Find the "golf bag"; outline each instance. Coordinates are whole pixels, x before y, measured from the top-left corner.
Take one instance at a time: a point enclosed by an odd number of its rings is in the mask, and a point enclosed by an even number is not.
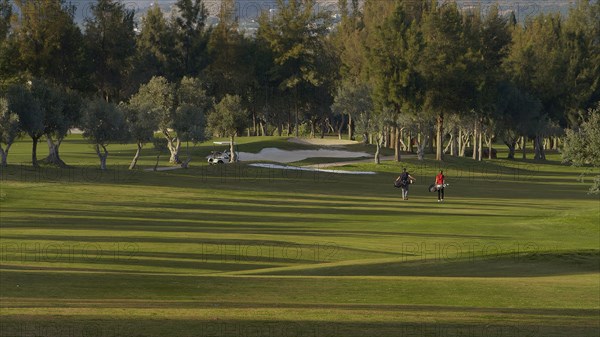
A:
[[[430,193],[431,192],[435,192],[442,188],[444,188],[448,186],[450,184],[445,184],[441,185],[431,184],[428,189]]]

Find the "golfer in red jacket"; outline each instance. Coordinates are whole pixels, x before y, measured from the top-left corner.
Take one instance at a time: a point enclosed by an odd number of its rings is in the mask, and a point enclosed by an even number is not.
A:
[[[443,202],[444,200],[444,192],[445,176],[443,175],[443,171],[441,170],[436,176],[435,178],[435,182],[438,194],[438,202]]]

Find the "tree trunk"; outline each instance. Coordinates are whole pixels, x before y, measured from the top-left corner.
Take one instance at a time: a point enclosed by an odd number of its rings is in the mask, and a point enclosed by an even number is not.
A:
[[[143,146],[141,142],[137,142],[137,150],[133,159],[129,167],[129,170],[133,170],[136,166],[141,153],[142,147]]]
[[[230,135],[230,158],[229,162],[232,163],[234,163],[238,161],[238,157],[236,152],[234,142],[235,144],[235,133]]]
[[[167,147],[170,152],[170,158],[169,162],[172,163],[181,164],[181,160],[179,158],[179,152],[181,143],[178,137],[171,137],[168,131],[166,130],[161,131],[167,140]]]
[[[459,128],[458,133],[458,150],[457,155],[460,156],[464,156],[463,147],[463,141],[462,128]]]
[[[394,150],[394,159],[396,162],[400,162],[401,159],[399,141],[399,129],[396,125],[396,127],[394,127],[394,136],[393,140]]]
[[[493,147],[493,142],[494,134],[490,135],[488,145],[489,150],[488,155],[488,159],[493,159],[492,151]]]
[[[345,122],[345,114],[341,114],[341,120],[339,124],[337,132],[338,133],[338,137],[341,141],[342,137],[342,129]]]
[[[508,153],[507,159],[515,159],[515,151],[517,142],[515,139],[512,139],[508,140],[503,141],[508,148],[509,152]]]
[[[106,161],[108,154],[108,152],[105,146],[100,144],[96,144],[95,147],[96,152],[100,160],[100,169],[102,170],[106,170]],[[102,147],[104,153],[103,154],[100,150],[100,147]]]
[[[44,162],[58,166],[62,168],[66,167],[67,166],[65,162],[60,158],[59,153],[59,148],[62,141],[63,140],[57,140],[56,144],[52,139],[50,135],[46,135],[47,143],[49,151],[49,152],[48,156],[44,159]]]
[[[5,150],[0,146],[0,151],[1,161],[0,166],[5,167],[7,167],[7,158],[8,152],[10,148],[10,143]]]
[[[380,133],[377,135],[376,144],[376,150],[374,159],[375,163],[376,164],[380,164],[380,153],[381,147],[383,140],[383,136],[380,131]]]
[[[191,154],[189,148],[189,141],[186,141],[186,157],[185,161],[182,161],[180,167],[181,165],[181,168],[187,169],[189,165],[189,164],[192,160]]]
[[[179,154],[181,143],[178,137],[173,139],[168,138],[168,147],[171,155],[169,161],[170,163],[181,164],[181,161],[179,157]]]
[[[37,159],[37,146],[39,138],[40,137],[32,137],[32,166],[35,167],[39,167],[39,165]]]
[[[527,159],[526,147],[527,143],[526,136],[523,136],[522,139],[521,147],[522,151],[522,159]]]
[[[425,141],[421,143],[418,143],[417,146],[417,154],[418,160],[424,160],[425,149],[426,147],[427,142]]]
[[[295,136],[298,137],[299,137],[299,112],[297,100],[296,98],[295,111]]]
[[[461,157],[465,157],[466,150],[468,142],[470,136],[468,133],[462,134],[462,130],[459,130],[459,156]]]
[[[444,156],[449,150],[451,155],[452,155],[453,147],[454,136],[451,132],[450,135],[450,139],[448,143],[444,149],[443,148],[443,152]]]
[[[422,136],[421,137],[421,133],[419,131],[418,137],[419,141],[417,143],[417,154],[418,160],[424,160],[425,149],[427,145],[428,141],[428,137],[426,134]]]
[[[389,129],[386,125],[383,130],[383,146],[387,148],[390,148],[390,140]]]
[[[400,128],[399,131],[398,141],[398,145],[402,151],[406,152],[407,150],[406,146],[403,139],[404,135],[404,128]]]
[[[546,160],[545,153],[543,145],[543,139],[540,135],[536,135],[534,141],[535,150],[535,154],[534,159],[537,160]]]
[[[436,131],[432,130],[428,133],[430,134],[426,137],[427,141],[428,152],[432,154],[435,153],[434,148],[434,142],[436,138]],[[437,129],[437,126],[436,127]]]
[[[154,171],[156,172],[158,168],[161,152],[160,151],[157,155],[155,164],[153,170]]]
[[[353,132],[352,128],[353,126],[352,119],[352,115],[350,114],[348,114],[349,119],[348,122],[348,134],[349,140],[352,140],[353,138]]]
[[[408,150],[406,150],[410,153],[414,152],[413,151],[412,133],[412,132],[409,128],[407,135],[408,133]]]
[[[475,121],[474,127],[473,138],[472,147],[473,151],[472,158],[473,160],[477,160],[477,152],[478,154],[477,148],[477,144],[478,126],[478,121]]]
[[[452,134],[453,136],[451,141],[452,141],[451,151],[451,155],[457,157],[458,155],[458,144],[459,138],[457,134],[456,133],[456,129],[454,129]]]
[[[483,133],[481,128],[482,124],[480,121],[479,125],[479,129],[478,146],[478,160],[481,161],[482,161],[483,155]]]
[[[444,118],[442,114],[439,114],[437,118],[437,125],[436,146],[436,160],[440,161],[443,160],[443,124]]]
[[[8,156],[8,153],[3,150],[1,145],[0,148],[0,157],[2,157],[2,163],[1,161],[0,166],[4,167],[8,166],[8,162],[6,160],[6,156]]]

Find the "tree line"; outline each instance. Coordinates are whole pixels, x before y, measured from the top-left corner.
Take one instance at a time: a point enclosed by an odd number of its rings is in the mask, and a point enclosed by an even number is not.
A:
[[[600,100],[600,3],[579,0],[565,17],[556,14],[538,14],[518,23],[514,13],[501,13],[498,6],[461,8],[455,3],[432,0],[360,1],[339,0],[340,23],[335,23],[330,12],[318,11],[313,0],[278,0],[275,11],[265,12],[258,18],[259,30],[253,37],[240,30],[233,0],[222,0],[216,26],[207,25],[207,12],[202,0],[177,0],[173,15],[167,16],[154,5],[136,26],[133,12],[116,0],[97,0],[81,27],[74,22],[75,8],[66,1],[0,0],[0,152],[5,166],[10,145],[23,134],[32,139],[32,164],[38,165],[36,150],[38,142],[45,138],[50,153],[44,161],[64,167],[59,151],[61,142],[74,126],[82,129],[105,169],[109,143],[131,141],[138,147],[130,168],[134,168],[145,143],[168,149],[171,163],[188,164],[180,152],[183,142],[198,142],[213,136],[228,136],[233,144],[235,135],[309,135],[313,137],[333,133],[377,145],[376,163],[382,146],[395,149],[395,160],[399,160],[402,152],[416,152],[420,159],[432,152],[439,161],[446,155],[493,158],[493,143],[500,141],[507,145],[511,159],[519,148],[525,159],[528,145],[534,149],[534,159],[544,160],[546,149],[557,149],[565,138],[565,128],[576,130],[591,119],[589,112]]]

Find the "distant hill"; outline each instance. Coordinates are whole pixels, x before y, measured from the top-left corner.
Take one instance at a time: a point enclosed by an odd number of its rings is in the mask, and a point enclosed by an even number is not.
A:
[[[498,3],[501,11],[507,13],[514,11],[519,21],[524,21],[527,17],[535,15],[539,13],[559,12],[567,15],[569,7],[575,3],[575,0],[521,0],[517,1],[511,0],[457,0],[458,3],[461,8],[466,8],[480,5],[484,10],[493,4]],[[276,0],[236,0],[236,15],[243,21],[251,21],[257,18],[262,11],[267,11],[276,7]],[[135,10],[137,19],[142,17],[149,8],[156,2],[168,16],[171,11],[175,0],[141,0],[127,1],[123,0],[127,5],[127,7]],[[86,17],[90,16],[90,6],[95,2],[88,0],[73,0],[72,3],[77,6],[76,17],[77,22],[82,23]],[[320,10],[329,10],[333,12],[337,11],[337,0],[317,0],[317,5]],[[221,0],[205,0],[204,2],[210,16],[216,16],[220,8]]]

